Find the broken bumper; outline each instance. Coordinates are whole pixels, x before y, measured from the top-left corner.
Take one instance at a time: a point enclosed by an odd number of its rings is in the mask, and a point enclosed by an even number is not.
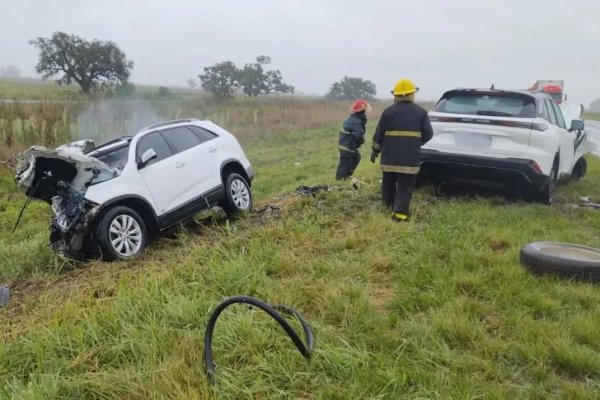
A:
[[[51,225],[50,242],[52,249],[62,255],[72,258],[80,258],[84,256],[86,243],[86,239],[88,239],[94,219],[98,213],[100,206],[85,199],[81,193],[70,190],[67,186],[52,198],[52,207],[54,214]]]
[[[421,157],[421,167],[419,176],[423,180],[440,179],[451,179],[476,183],[489,183],[501,186],[514,185],[529,186],[541,190],[549,181],[549,177],[537,171],[535,161],[526,159],[510,158],[497,158],[445,153],[433,150],[423,149]]]

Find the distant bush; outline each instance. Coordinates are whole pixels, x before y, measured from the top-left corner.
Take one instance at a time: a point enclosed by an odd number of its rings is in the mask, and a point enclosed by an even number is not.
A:
[[[377,92],[375,84],[371,81],[355,77],[351,77],[345,76],[343,79],[332,84],[329,91],[326,95],[326,98],[330,100],[353,100],[359,98],[370,100],[374,99]]]
[[[168,88],[164,86],[160,86],[158,89],[158,96],[161,97],[167,97],[172,95],[172,91]]]

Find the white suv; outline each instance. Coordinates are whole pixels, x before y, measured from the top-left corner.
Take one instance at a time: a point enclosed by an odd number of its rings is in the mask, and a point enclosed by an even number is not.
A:
[[[132,136],[126,136],[97,147],[89,140],[64,145],[52,151],[36,145],[23,153],[17,165],[16,182],[29,197],[44,200],[52,205],[54,216],[52,223],[50,241],[54,249],[69,256],[79,258],[97,254],[106,259],[127,259],[139,255],[147,244],[151,235],[191,217],[201,210],[219,205],[228,213],[244,213],[252,208],[251,182],[253,178],[253,168],[233,135],[211,122],[190,119],[173,121],[151,126]]]
[[[544,92],[511,91],[488,89],[459,89],[446,92],[429,114],[434,130],[434,136],[422,149],[420,181],[453,180],[490,184],[512,189],[528,190],[536,201],[550,205],[554,186],[560,178],[582,178],[586,171],[586,162],[583,156],[596,148],[587,138],[583,123],[578,116],[571,116],[568,121],[570,129],[566,124],[562,109]]]

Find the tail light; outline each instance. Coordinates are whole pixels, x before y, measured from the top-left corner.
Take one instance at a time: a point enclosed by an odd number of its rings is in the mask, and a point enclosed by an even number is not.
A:
[[[533,161],[530,165],[533,170],[537,173],[539,174],[543,174],[543,172],[540,166],[537,162]]]

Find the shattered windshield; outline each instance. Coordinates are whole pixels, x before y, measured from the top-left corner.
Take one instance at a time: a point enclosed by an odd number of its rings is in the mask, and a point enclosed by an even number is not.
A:
[[[109,167],[114,168],[121,170],[123,169],[127,161],[129,146],[128,145],[121,147],[109,150],[109,151],[99,153],[98,155],[90,154],[92,156],[108,165]]]

